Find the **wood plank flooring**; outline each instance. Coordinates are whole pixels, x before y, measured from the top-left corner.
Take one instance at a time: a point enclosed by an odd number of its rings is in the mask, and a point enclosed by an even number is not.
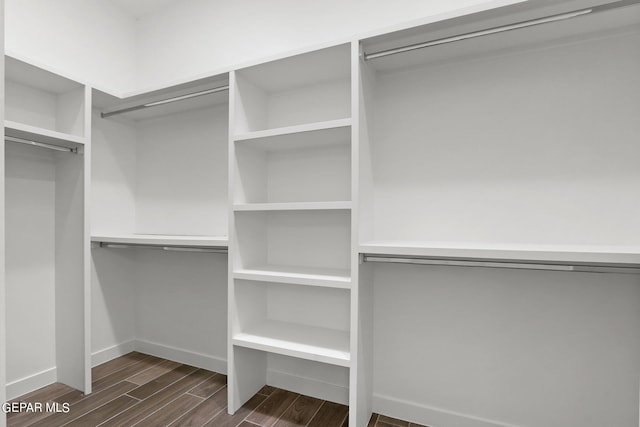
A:
[[[43,412],[20,412],[7,414],[8,427],[50,427],[63,426],[86,427],[132,426],[147,427],[168,426],[257,427],[292,427],[297,426],[320,427],[348,427],[348,407],[268,386],[264,387],[233,415],[226,414],[227,399],[226,376],[213,372],[139,353],[134,352],[92,368],[93,392],[87,396],[62,384],[53,384],[18,398],[12,402],[42,403]],[[367,427],[424,427],[374,413]],[[50,405],[57,404],[60,412],[45,412],[46,403]],[[69,404],[69,410],[65,413],[63,404]]]

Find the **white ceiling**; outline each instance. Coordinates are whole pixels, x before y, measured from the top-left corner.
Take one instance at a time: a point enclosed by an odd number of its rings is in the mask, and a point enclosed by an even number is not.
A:
[[[180,0],[110,0],[113,2],[137,18],[150,14]]]

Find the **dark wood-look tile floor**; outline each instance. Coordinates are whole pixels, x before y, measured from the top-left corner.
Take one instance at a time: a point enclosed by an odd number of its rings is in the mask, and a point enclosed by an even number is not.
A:
[[[226,410],[227,402],[226,376],[213,372],[139,353],[133,352],[93,368],[92,373],[93,392],[87,396],[67,386],[56,383],[15,399],[14,402],[27,402],[53,405],[57,403],[60,411],[56,413],[43,411],[9,413],[7,417],[8,427],[34,426],[41,427],[72,426],[76,427],[113,426],[156,426],[277,427],[307,426],[312,427],[346,427],[348,423],[348,407],[272,387],[266,386],[254,396],[234,415],[228,415]],[[380,415],[373,414],[368,427],[423,427],[414,424]],[[69,404],[69,410],[64,412],[65,404]]]

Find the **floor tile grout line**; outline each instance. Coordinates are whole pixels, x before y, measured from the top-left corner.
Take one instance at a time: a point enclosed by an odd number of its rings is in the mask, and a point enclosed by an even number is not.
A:
[[[124,395],[133,399],[134,399],[139,402],[143,401],[144,400],[130,395],[129,396],[128,392],[124,394]]]
[[[100,423],[97,427],[102,425],[110,420],[127,411],[134,408],[143,402],[144,402],[144,399],[139,399],[136,397],[130,396],[127,394],[128,392],[123,395],[124,396],[131,397],[132,399],[136,399],[137,401],[136,403],[121,411],[112,417],[110,417]]]
[[[86,415],[102,407],[107,404],[112,402],[117,399],[125,395],[127,393],[116,396],[115,398],[114,398],[96,407],[89,411],[88,411],[81,415],[76,417],[60,426],[61,427],[65,426],[78,419],[85,415]],[[119,383],[116,384],[119,384],[123,382],[127,380],[124,380]]]
[[[244,421],[259,408],[260,405],[266,401],[269,397],[268,395],[266,398],[253,409],[236,425],[236,427],[242,423]],[[227,406],[224,408],[228,410],[228,403],[227,401]],[[244,406],[243,404],[241,407]],[[238,410],[240,409],[239,407]]]
[[[346,419],[347,420],[349,417],[349,413],[347,410],[347,413],[340,424],[341,427],[344,423]],[[377,423],[377,418],[376,421],[373,427],[375,427],[376,422]]]
[[[152,397],[153,396],[178,382],[187,377],[198,370],[200,368],[193,367],[194,369],[161,388],[155,391],[155,392],[141,400],[145,400]],[[138,385],[136,388],[144,387],[147,384],[149,384],[149,382],[142,385]],[[191,366],[189,365],[180,365],[183,366]],[[176,369],[179,367],[175,368]]]
[[[398,421],[402,422],[406,422],[409,426],[412,423],[408,421],[405,421],[395,418],[387,416],[384,417],[389,418],[391,419],[389,420],[384,421],[385,423],[390,425],[393,427],[404,427],[400,424],[397,424]],[[376,425],[380,420],[380,414],[377,414]]]
[[[174,399],[172,399],[164,405],[152,412],[148,414],[143,418],[131,425],[131,427],[137,425],[157,412],[164,408],[171,403],[172,403],[186,393],[186,392],[178,394]],[[175,384],[176,382],[181,380],[187,377],[192,373],[196,372],[199,368],[195,370],[176,381],[170,384],[171,385]],[[147,399],[150,398],[159,392],[165,389],[170,386],[167,386],[155,393],[147,397]],[[198,385],[205,381],[214,375],[210,375],[200,381]],[[213,374],[217,374],[211,371],[203,370]],[[174,420],[170,421],[172,422],[176,421],[179,417]],[[186,365],[189,366],[191,365]]]
[[[45,419],[54,414],[52,413],[50,413],[45,415],[41,418],[36,418],[34,421],[30,422],[26,421],[29,423],[25,425],[28,426],[35,423]],[[13,425],[9,423],[9,419],[7,419],[7,426],[10,426]],[[22,425],[20,424],[15,424],[14,427],[19,427]]]
[[[137,402],[137,403],[129,407],[124,409],[119,412],[114,414],[101,422],[97,426],[102,425],[112,419],[116,417],[122,413],[126,411],[132,407],[136,406],[139,402]]]
[[[196,385],[189,389],[186,393],[191,393],[192,390],[198,387],[205,381],[217,377],[215,376],[219,376],[220,374],[216,372],[210,371],[213,372],[213,375],[212,375],[205,380],[204,380]]]
[[[203,422],[201,426],[206,424],[208,423],[214,418],[227,409],[227,405],[226,404],[223,408],[218,411],[204,422]],[[196,406],[196,408],[205,402],[207,400],[211,397],[219,392],[223,391],[221,390],[227,387],[226,383],[224,386],[215,393],[210,396],[202,402]],[[183,416],[187,414],[188,412],[183,414],[171,423],[172,424],[176,422],[178,420]]]
[[[15,413],[10,413],[6,414],[6,425],[9,427],[11,426],[20,427],[20,418],[17,418],[18,421],[15,422],[19,424],[12,424],[13,420],[16,417],[21,415],[23,413],[17,413],[13,412]],[[53,413],[45,413],[47,414],[39,418],[37,418],[29,424],[32,424],[39,421],[44,419],[51,415],[53,415]],[[29,414],[25,414],[22,418],[29,418]],[[54,401],[52,400],[48,400],[44,403],[51,403]],[[14,418],[9,415],[13,415],[16,416]]]
[[[94,379],[92,375],[92,386],[95,381],[98,381],[108,377],[130,367],[135,364],[139,363],[143,361],[151,358],[155,356],[148,355],[144,355],[146,356],[142,358],[141,359],[132,361],[132,362],[125,365],[119,369],[101,377],[95,378]]]
[[[189,394],[193,396],[200,397],[206,400],[214,395],[223,388],[227,386],[227,384],[223,384],[220,388],[216,389],[214,392],[210,394],[205,397],[199,396],[194,394],[189,391],[184,394]]]
[[[94,393],[86,394],[83,393],[83,397],[77,401],[70,405],[70,409],[73,409],[73,406],[78,404],[84,401],[90,397],[96,395],[112,388],[127,380],[122,380],[104,389]],[[51,416],[55,415],[55,413],[53,413],[48,416],[43,418],[43,419],[35,421],[31,423],[24,427],[28,427],[38,422]],[[72,420],[64,424],[65,425],[71,422],[80,417],[80,415]],[[115,398],[120,397],[119,395]],[[101,407],[102,405],[98,406]],[[112,399],[113,400],[116,398]]]
[[[274,422],[270,425],[264,427],[273,427],[282,417],[282,415],[286,413],[288,409],[294,405],[297,400],[301,397],[301,394],[297,393],[295,394],[297,394],[296,398],[292,401],[290,405],[289,405],[285,408]]]
[[[22,396],[18,396],[14,399],[8,400],[8,403],[16,401],[25,402],[33,402],[37,401],[32,399],[36,396],[34,396],[25,399],[23,396],[33,393],[39,390],[44,389],[50,386],[52,384],[42,387],[41,387],[33,392],[27,393]],[[48,402],[54,401],[55,399],[75,390],[67,385],[69,389],[65,391],[61,390],[59,395],[57,394],[50,397],[47,401]],[[11,414],[12,415],[17,413],[11,413],[7,414],[7,419],[9,419]],[[38,399],[38,401],[42,401],[42,399]]]
[[[200,425],[200,427],[204,426],[216,417],[221,413],[227,409],[226,405],[225,407],[219,410],[212,416]],[[179,418],[171,422],[174,423],[182,417],[179,417]],[[184,416],[186,413],[182,415]]]
[[[184,394],[179,394],[173,399],[168,402],[155,410],[154,411],[147,414],[144,417],[133,424],[130,425],[130,427],[137,425],[145,420],[151,416],[167,406],[172,403]]]
[[[169,421],[168,421],[163,424],[164,426],[168,426],[173,423],[180,419],[180,418],[193,409],[197,407],[204,402],[204,399],[201,399],[196,405],[179,414],[174,418]],[[190,395],[187,393],[183,393],[178,396],[178,398],[189,395],[190,396],[197,397],[199,396],[196,396]],[[175,399],[171,402],[173,402],[178,399]],[[166,407],[167,405],[163,406]]]
[[[157,366],[166,361],[166,359],[161,359],[158,362],[142,370],[143,371],[136,372],[130,376],[126,378],[127,380],[130,378],[134,377],[147,371]],[[180,364],[180,365],[174,368],[175,369],[183,365],[184,364]],[[137,384],[132,381],[129,381],[135,384]],[[140,384],[140,386],[143,385],[145,384]]]
[[[196,395],[188,392],[185,392],[184,395],[186,395],[200,399],[202,402],[209,398],[210,396],[205,397],[199,396]]]
[[[305,427],[309,425],[312,421],[315,416],[317,415],[320,410],[324,405],[326,402],[326,400],[322,400],[321,404],[319,406],[312,416],[310,417],[309,422],[308,421],[305,425]]]
[[[258,407],[265,401],[269,398],[267,397],[244,417],[236,426],[236,427],[242,423],[244,421],[252,414],[253,414]],[[228,412],[228,403],[226,408]]]
[[[110,416],[106,419],[102,421],[101,421],[99,425],[101,425],[108,421],[124,412],[130,408],[135,406],[141,402],[140,400],[128,395],[126,393],[119,396],[117,398],[125,396],[137,400],[137,402],[133,405],[129,407],[125,408],[114,414],[110,414]],[[99,408],[95,408],[95,409],[87,413],[88,414],[92,412],[96,409],[98,409]]]
[[[219,388],[214,392],[211,395],[207,396],[207,399],[216,394],[224,388],[228,387],[227,386],[226,382],[225,384],[221,385],[223,386]]]

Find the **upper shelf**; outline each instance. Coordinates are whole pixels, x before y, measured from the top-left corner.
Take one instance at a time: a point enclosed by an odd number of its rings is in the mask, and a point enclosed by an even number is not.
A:
[[[94,89],[93,106],[102,113],[110,114],[116,112],[112,117],[119,117],[134,121],[140,121],[157,118],[189,111],[218,106],[227,106],[229,98],[228,83],[229,85],[228,75],[224,74],[205,78],[179,85],[156,90],[122,99]],[[217,90],[212,93],[207,93],[213,89]]]
[[[264,131],[258,136],[269,136],[272,130],[278,135],[278,128],[329,121],[351,117],[351,65],[350,60],[351,44],[344,44],[273,61],[239,70],[233,73],[231,88],[234,92],[234,104],[232,134],[236,135]]]
[[[350,73],[350,44],[346,44],[327,48],[253,66],[237,71],[240,75],[262,90],[269,93],[285,91],[329,81],[349,79]]]
[[[44,138],[51,138],[76,144],[84,144],[83,136],[87,135],[86,129],[87,125],[86,87],[82,84],[44,69],[12,57],[7,56],[5,64],[5,91],[4,95],[5,117],[10,127],[29,133],[29,138],[38,142],[48,142],[36,139],[40,134]]]
[[[74,91],[83,87],[81,83],[72,80],[10,56],[5,56],[5,80],[13,82],[49,93],[58,94],[62,94]]]
[[[545,262],[557,264],[570,264],[632,267],[630,266],[640,266],[640,246],[561,245],[499,244],[488,243],[486,244],[463,242],[397,241],[371,241],[360,244],[360,253],[370,254],[431,258],[481,261],[534,262]]]
[[[350,141],[351,123],[352,119],[339,119],[306,124],[290,126],[267,130],[244,133],[236,136],[235,141],[240,142],[240,141],[249,143],[253,146],[258,147],[266,151],[283,150],[295,148],[305,148],[326,145],[334,145]]]
[[[255,211],[259,212],[268,211],[307,211],[330,210],[348,210],[352,208],[352,203],[349,201],[329,201],[325,202],[298,202],[266,203],[244,203],[234,204],[233,209],[235,211]]]
[[[166,246],[192,247],[195,248],[225,248],[229,245],[227,236],[189,236],[167,235],[135,234],[104,234],[100,235],[92,235],[91,242],[101,243],[141,245]]]
[[[640,6],[636,0],[627,0],[615,2],[596,0],[574,0],[576,1],[540,2],[525,2],[403,30],[369,38],[362,41],[363,50],[367,55],[377,52],[421,43],[453,39],[433,46],[369,60],[366,62],[376,70],[385,71],[425,64],[441,64],[445,62],[486,57],[526,49],[543,47],[552,43],[565,42],[569,43],[585,37],[596,37],[619,31],[637,30],[640,22]],[[564,19],[554,19],[547,23],[520,28],[515,31],[506,31],[460,40],[454,40],[459,36],[493,29],[527,21],[539,20],[562,15],[571,16],[571,12],[578,12],[575,17]],[[599,5],[608,9],[599,11]]]
[[[50,130],[8,120],[5,120],[4,124],[5,130],[5,136],[17,138],[24,140],[47,144],[74,149],[78,148],[86,143],[86,138],[78,136]]]

